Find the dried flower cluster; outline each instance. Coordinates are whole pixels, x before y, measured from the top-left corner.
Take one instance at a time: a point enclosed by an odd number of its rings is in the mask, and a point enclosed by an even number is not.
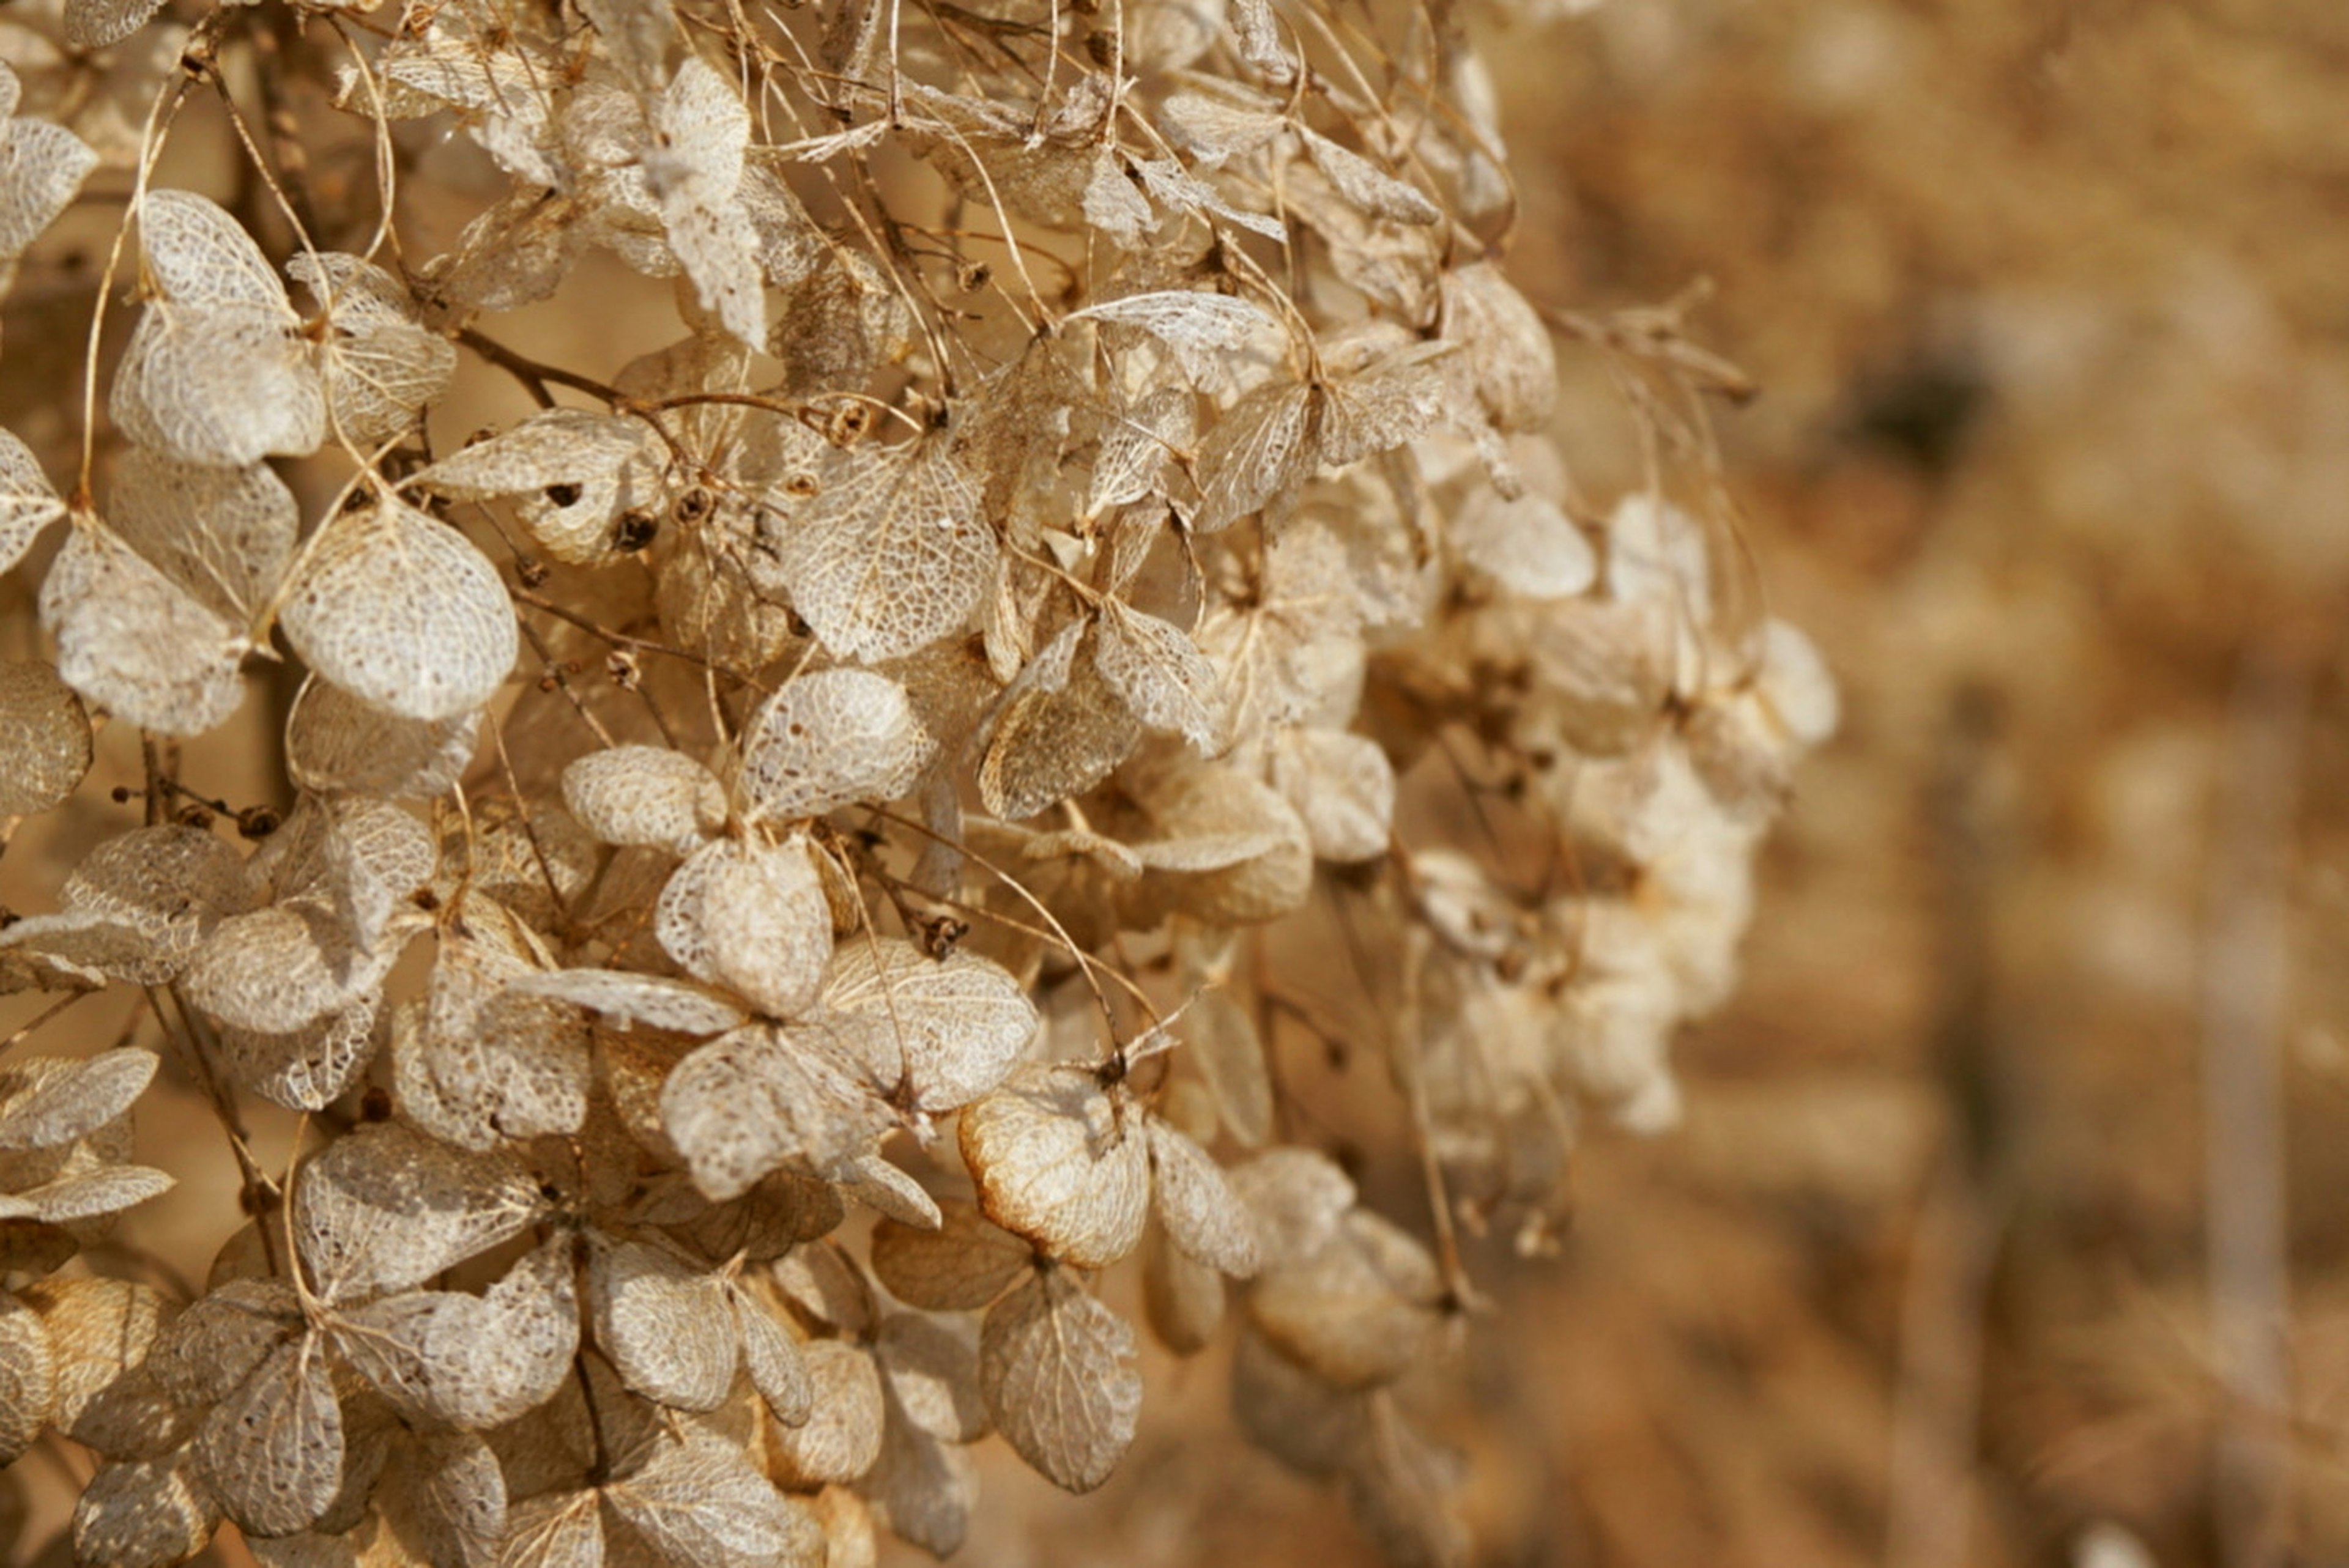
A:
[[[0,813],[12,823],[88,797],[97,724],[136,729],[146,776],[43,912],[0,928],[0,992],[144,988],[140,1036],[101,1053],[0,1063],[0,1461],[56,1432],[98,1456],[73,1525],[81,1560],[115,1568],[182,1561],[227,1520],[276,1564],[869,1563],[879,1531],[951,1553],[977,1502],[970,1446],[992,1433],[1062,1488],[1099,1486],[1133,1439],[1143,1398],[1135,1328],[1096,1293],[1102,1272],[1137,1256],[1149,1328],[1186,1355],[1235,1322],[1234,1407],[1249,1435],[1299,1470],[1336,1480],[1398,1561],[1455,1560],[1448,1460],[1392,1394],[1470,1302],[1453,1227],[1505,1219],[1540,1244],[1583,1106],[1651,1127],[1673,1112],[1667,1041],[1729,985],[1755,844],[1797,754],[1833,727],[1834,692],[1801,635],[1752,613],[1718,509],[1667,500],[1691,445],[1661,397],[1653,484],[1604,513],[1576,492],[1552,444],[1552,328],[1495,264],[1513,214],[1489,93],[1463,19],[1443,4],[1373,22],[1314,0],[1123,0],[1062,8],[833,2],[781,12],[699,0],[263,5],[158,17],[156,0],[69,0],[0,18],[0,263],[10,268],[76,201],[128,204],[90,339],[94,387],[78,481],[0,432],[0,569],[33,557],[49,659],[0,665]],[[1366,1208],[1278,1068],[1284,934],[1336,910],[1374,988],[1381,1055],[1427,1157],[1436,1246]],[[162,1055],[210,1096],[241,1165],[246,1212],[196,1298],[64,1264],[169,1174],[129,1163],[129,1119]],[[630,273],[667,281],[674,341],[601,379],[512,349],[500,318],[542,300],[605,313]],[[232,806],[182,766],[180,739],[245,722],[286,657],[283,802]],[[1708,366],[1661,318],[1558,324],[1683,393]],[[464,372],[526,392],[539,409],[454,445],[429,418]],[[159,177],[163,149],[212,125],[239,175],[228,205]],[[307,1113],[290,1169],[264,1169],[242,1130],[262,1103]]]

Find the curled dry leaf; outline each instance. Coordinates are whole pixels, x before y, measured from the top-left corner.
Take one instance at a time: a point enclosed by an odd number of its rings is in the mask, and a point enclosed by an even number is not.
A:
[[[1027,1238],[1050,1257],[1082,1268],[1101,1268],[1128,1254],[1140,1240],[1150,1191],[1149,1148],[1139,1113],[1127,1114],[1086,1068],[1031,1065],[1016,1069],[1001,1087],[965,1109],[959,1122],[959,1148],[978,1186],[979,1202],[989,1222]]]
[[[1029,1465],[1068,1491],[1088,1492],[1105,1481],[1133,1440],[1138,1423],[1142,1389],[1135,1337],[1130,1326],[1080,1286],[1066,1270],[1040,1269],[989,1311],[981,1330],[978,1384],[994,1425]]]

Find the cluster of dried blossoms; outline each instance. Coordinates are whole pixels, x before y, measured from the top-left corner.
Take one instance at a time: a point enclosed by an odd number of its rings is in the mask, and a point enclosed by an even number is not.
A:
[[[1672,1112],[1667,1040],[1728,985],[1755,842],[1796,754],[1833,725],[1833,691],[1799,634],[1738,611],[1721,530],[1651,491],[1593,513],[1547,440],[1556,374],[1547,326],[1492,259],[1512,215],[1486,78],[1446,5],[1390,18],[1267,0],[1125,0],[1070,7],[477,0],[155,14],[157,0],[72,0],[0,19],[0,254],[10,267],[94,179],[129,203],[116,263],[138,299],[73,485],[0,431],[0,570],[55,529],[37,603],[55,658],[0,665],[0,815],[16,821],[88,793],[94,718],[140,733],[145,806],[0,937],[0,992],[144,988],[145,1034],[212,1098],[242,1167],[247,1212],[196,1299],[62,1264],[170,1176],[129,1162],[128,1118],[159,1063],[142,1045],[0,1065],[0,1460],[57,1432],[98,1456],[73,1527],[85,1563],[176,1563],[232,1520],[268,1565],[870,1563],[879,1530],[950,1553],[976,1502],[971,1446],[992,1432],[1061,1487],[1097,1487],[1133,1439],[1143,1395],[1134,1328],[1097,1293],[1104,1271],[1139,1253],[1143,1315],[1176,1353],[1199,1351],[1237,1311],[1234,1406],[1251,1436],[1299,1470],[1335,1479],[1399,1560],[1456,1557],[1444,1458],[1392,1396],[1467,1300],[1456,1254],[1367,1210],[1276,1068],[1281,933],[1335,904],[1377,990],[1378,1038],[1428,1160],[1436,1227],[1554,1211],[1581,1106],[1653,1126]],[[612,262],[672,284],[677,339],[600,381],[502,345],[500,315],[542,300],[608,309]],[[207,807],[177,748],[257,701],[247,676],[289,650],[308,673],[280,714],[290,809]],[[1398,800],[1473,752],[1514,826],[1454,848],[1397,830]],[[209,112],[241,165],[239,211],[156,177],[161,148]],[[450,448],[429,428],[461,366],[532,394],[540,411]],[[241,1130],[260,1102],[307,1113],[290,1170],[264,1169]]]

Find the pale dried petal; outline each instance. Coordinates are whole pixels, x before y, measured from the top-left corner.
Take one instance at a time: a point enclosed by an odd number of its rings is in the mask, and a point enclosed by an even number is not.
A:
[[[126,1111],[151,1080],[160,1061],[152,1053],[125,1047],[63,1066],[61,1070],[32,1076],[26,1059],[0,1068],[0,1150],[47,1148],[82,1138]]]
[[[670,1075],[661,1095],[661,1123],[689,1164],[697,1185],[714,1202],[735,1198],[785,1161],[802,1162],[821,1174],[866,1152],[894,1119],[885,1108],[833,1063],[773,1027],[755,1026],[734,1031],[697,1049]]]
[[[327,522],[328,537],[310,558],[280,615],[287,637],[318,674],[368,702],[412,720],[442,720],[481,707],[502,685],[514,664],[519,641],[515,620],[496,571],[460,532],[403,502],[387,498]]]
[[[976,1336],[967,1320],[936,1318],[917,1313],[892,1313],[884,1319],[873,1349],[895,1414],[938,1439],[963,1444],[978,1441],[988,1430],[988,1418],[979,1386]]]
[[[1371,738],[1344,731],[1299,727],[1280,734],[1272,751],[1273,782],[1300,816],[1316,859],[1340,863],[1361,863],[1385,855],[1391,844],[1397,780],[1384,750]]]
[[[827,1483],[847,1484],[864,1475],[879,1455],[884,1418],[882,1379],[873,1357],[862,1348],[837,1339],[819,1339],[803,1345],[801,1351],[814,1391],[811,1418],[801,1426],[770,1431],[770,1463],[783,1483],[802,1490]]]
[[[222,1515],[197,1474],[192,1454],[184,1449],[160,1458],[111,1462],[99,1466],[77,1501],[72,1523],[75,1561],[93,1568],[167,1568],[203,1550]]]
[[[1094,662],[1102,676],[1147,728],[1179,733],[1205,753],[1219,749],[1223,707],[1215,672],[1187,634],[1170,623],[1111,599],[1103,601],[1095,635]]]
[[[603,1489],[605,1502],[651,1545],[661,1562],[697,1568],[823,1568],[824,1553],[823,1532],[806,1505],[776,1491],[730,1440],[697,1435],[682,1444],[668,1445],[644,1469]]]
[[[1105,1481],[1134,1438],[1143,1387],[1135,1337],[1130,1326],[1081,1287],[1068,1272],[1041,1270],[989,1311],[982,1329],[979,1355],[979,1386],[994,1424],[1022,1459],[1057,1485],[1074,1493],[1092,1491]]]
[[[834,669],[808,674],[788,683],[758,712],[744,735],[738,788],[748,809],[770,820],[820,816],[849,802],[892,800],[910,789],[936,747],[915,714],[904,687],[889,678],[865,670]]]
[[[654,915],[654,932],[661,945],[688,975],[742,997],[759,1012],[771,1017],[793,1017],[813,999],[832,954],[832,916],[819,877],[802,840],[774,846],[721,838],[698,848],[667,882]]]
[[[836,456],[820,475],[820,490],[797,513],[778,541],[782,575],[795,606],[827,648],[845,658],[874,662],[907,654],[960,627],[989,583],[999,554],[995,534],[981,514],[980,491],[943,439],[931,438],[908,450],[864,446]]]
[[[1355,1204],[1356,1187],[1333,1160],[1316,1150],[1291,1146],[1269,1149],[1226,1172],[1234,1190],[1255,1216],[1262,1256],[1276,1260],[1302,1258],[1319,1250],[1335,1237],[1343,1217]]]
[[[225,721],[243,699],[240,665],[250,646],[243,629],[200,603],[102,525],[93,521],[75,528],[43,583],[39,603],[41,624],[58,643],[58,676],[78,694],[132,725],[181,737],[201,734]]]
[[[871,937],[846,941],[834,958],[822,995],[827,1026],[837,1033],[851,1028],[875,1081],[895,1086],[895,1092],[918,1109],[935,1114],[962,1106],[998,1086],[1025,1053],[1039,1026],[1034,1006],[1015,977],[988,958],[957,950],[936,960],[902,939]]]
[[[456,368],[456,346],[421,325],[408,290],[388,273],[360,257],[343,253],[305,252],[289,260],[287,273],[310,287],[326,307],[320,349],[320,370],[332,424],[345,440],[365,451],[414,428],[424,408],[445,394]]]
[[[1535,599],[1563,598],[1583,593],[1598,578],[1598,555],[1585,536],[1553,501],[1531,493],[1508,500],[1487,490],[1471,500],[1453,524],[1452,537],[1463,558],[1506,592]]]
[[[1246,1278],[1257,1273],[1259,1258],[1253,1219],[1216,1163],[1200,1146],[1154,1115],[1146,1119],[1154,1199],[1160,1219],[1176,1247],[1191,1257],[1235,1277]]]
[[[1308,155],[1342,198],[1361,211],[1393,222],[1430,225],[1442,222],[1442,211],[1422,192],[1382,170],[1363,157],[1309,129],[1297,128]]]
[[[1142,1248],[1143,1300],[1146,1322],[1162,1343],[1179,1356],[1195,1355],[1211,1342],[1224,1317],[1227,1295],[1222,1273],[1174,1246],[1164,1224],[1150,1227]]]
[[[329,1300],[355,1300],[413,1286],[526,1229],[545,1211],[546,1202],[527,1165],[507,1154],[464,1154],[392,1122],[364,1124],[336,1140],[300,1170],[294,1199],[295,1239],[320,1296]]]
[[[960,1150],[978,1185],[980,1202],[990,1222],[1030,1239],[1052,1258],[1084,1268],[1102,1268],[1129,1253],[1141,1238],[1150,1187],[1148,1148],[1138,1117],[1123,1115],[1111,1097],[1087,1070],[1031,1066],[1016,1070],[1004,1086],[964,1109],[959,1124]]]
[[[0,116],[0,269],[14,262],[71,203],[85,179],[99,161],[98,154],[65,128],[39,119],[9,118],[13,108]]]
[[[305,681],[288,718],[285,747],[288,776],[304,789],[357,793],[396,800],[431,799],[447,793],[462,775],[479,743],[481,714],[473,710],[430,721],[406,718],[372,706],[332,683],[314,676]]]
[[[33,453],[17,436],[0,428],[0,573],[15,566],[43,529],[64,515],[67,509]]]
[[[251,624],[275,588],[292,554],[299,527],[299,508],[292,492],[265,464],[226,468],[179,461],[160,453],[134,446],[116,462],[108,516],[119,538],[232,627]]]
[[[640,1243],[606,1243],[595,1233],[588,1276],[588,1305],[596,1342],[630,1390],[674,1409],[709,1412],[723,1403],[732,1384],[739,1352],[735,1323],[725,1284],[718,1275],[695,1269],[666,1253]]]
[[[207,1417],[195,1440],[194,1454],[199,1473],[227,1515],[249,1533],[263,1536],[285,1535],[307,1528],[326,1513],[342,1486],[345,1454],[344,1423],[321,1336],[312,1333],[277,1346],[243,1385]]]
[[[138,322],[109,390],[109,409],[116,426],[133,442],[186,462],[241,469],[268,456],[299,456],[316,450],[326,437],[326,401],[298,323],[279,291],[275,304],[233,303],[201,307],[159,299],[148,303]]]
[[[564,804],[589,832],[604,843],[661,848],[683,857],[724,826],[727,811],[724,789],[702,764],[679,751],[643,745],[624,745],[592,752],[572,762],[563,773]]]
[[[1420,1359],[1440,1322],[1441,1278],[1430,1255],[1414,1239],[1365,1210],[1348,1213],[1336,1238],[1300,1261],[1282,1263],[1259,1277],[1247,1300],[1251,1319],[1270,1343],[1326,1382],[1345,1389],[1373,1387],[1397,1378]]]
[[[743,1366],[774,1419],[788,1429],[805,1425],[814,1411],[815,1387],[797,1342],[758,1295],[739,1285],[730,1291]]]
[[[749,1016],[739,1004],[684,981],[617,970],[568,969],[521,976],[508,983],[508,988],[520,994],[555,998],[625,1022],[690,1035],[714,1035],[740,1026]]]
[[[418,1435],[405,1454],[387,1470],[381,1506],[395,1519],[406,1545],[429,1563],[455,1568],[494,1568],[505,1529],[507,1504],[505,1481],[496,1456],[485,1440],[469,1432]]]
[[[11,1465],[28,1449],[52,1420],[57,1400],[57,1369],[46,1324],[35,1309],[9,1294],[0,1293],[0,1465]]]

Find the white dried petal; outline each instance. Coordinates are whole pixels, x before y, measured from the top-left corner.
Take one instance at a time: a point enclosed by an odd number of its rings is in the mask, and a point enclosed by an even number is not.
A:
[[[1368,160],[1308,128],[1297,127],[1307,153],[1341,198],[1361,211],[1392,222],[1423,225],[1438,224],[1444,217],[1441,211],[1425,194],[1376,167]]]
[[[891,1221],[874,1227],[870,1259],[874,1276],[893,1294],[909,1305],[928,1311],[967,1311],[987,1306],[1030,1266],[1033,1252],[1030,1243],[991,1223],[974,1203],[949,1200],[938,1204],[942,1223],[929,1231]]]
[[[454,345],[421,325],[407,289],[388,273],[357,255],[305,252],[289,260],[286,271],[317,295],[326,309],[319,351],[320,371],[332,425],[346,441],[364,451],[413,428],[424,408],[445,394],[457,366]]]
[[[30,449],[14,433],[0,428],[0,573],[16,565],[43,529],[64,515],[67,509]]]
[[[788,683],[755,716],[744,735],[738,788],[748,810],[772,820],[820,816],[843,804],[893,800],[911,789],[936,747],[915,713],[903,686],[871,671],[843,668],[810,673]]]
[[[0,1150],[54,1147],[82,1138],[125,1113],[151,1080],[160,1063],[152,1053],[123,1047],[64,1065],[57,1070],[36,1074],[29,1070],[33,1057],[0,1067]]]
[[[566,808],[595,839],[611,845],[657,847],[684,857],[725,824],[727,810],[724,789],[703,764],[678,750],[642,745],[624,745],[592,752],[572,762],[564,771],[562,787]]]
[[[555,998],[621,1021],[695,1036],[715,1035],[740,1026],[749,1016],[738,1003],[686,982],[617,970],[570,969],[523,975],[508,983],[508,988],[521,994]]]
[[[847,1484],[862,1477],[878,1458],[884,1420],[883,1380],[872,1356],[860,1347],[838,1339],[818,1339],[801,1347],[813,1391],[811,1419],[797,1428],[780,1429],[770,1433],[770,1464],[783,1483],[802,1490],[823,1484]]]
[[[166,1326],[151,1350],[147,1363],[166,1394],[181,1404],[208,1408],[226,1398],[301,1322],[299,1300],[290,1284],[274,1277],[233,1280],[212,1288]]]
[[[289,715],[285,745],[288,776],[304,789],[363,794],[394,800],[431,799],[447,793],[461,777],[479,743],[481,715],[477,709],[430,721],[402,717],[368,704],[330,682],[312,676],[305,682]]]
[[[826,1174],[865,1152],[894,1120],[887,1109],[836,1065],[775,1028],[756,1026],[734,1031],[697,1049],[669,1076],[661,1094],[661,1123],[689,1165],[696,1185],[714,1202],[740,1196],[767,1173],[790,1161]]]
[[[1172,93],[1157,109],[1157,123],[1170,142],[1210,170],[1228,160],[1260,150],[1279,134],[1287,122],[1268,101],[1247,102],[1200,92]]]
[[[1177,386],[1154,387],[1105,429],[1091,477],[1083,516],[1090,521],[1122,506],[1140,501],[1155,490],[1167,460],[1176,452],[1188,449],[1196,438],[1198,397],[1188,388]]]
[[[1202,290],[1175,290],[1133,294],[1096,304],[1073,313],[1068,319],[1092,318],[1140,328],[1188,354],[1231,353],[1246,347],[1253,337],[1278,335],[1278,322],[1260,305],[1241,297]]]
[[[1462,343],[1477,394],[1495,427],[1505,433],[1539,431],[1549,424],[1557,401],[1557,370],[1547,328],[1537,313],[1492,262],[1478,262],[1445,271],[1441,279],[1444,339]]]
[[[884,1157],[875,1154],[850,1161],[843,1171],[843,1187],[845,1193],[876,1211],[889,1221],[927,1231],[938,1228],[943,1222],[936,1202],[916,1179]]]
[[[78,1174],[69,1175],[0,1197],[0,1219],[32,1218],[57,1226],[109,1214],[170,1191],[177,1180],[164,1171],[139,1165],[104,1164]]]
[[[329,1301],[357,1301],[377,1294],[406,1290],[524,1230],[545,1212],[546,1202],[529,1168],[510,1154],[469,1154],[440,1145],[395,1122],[367,1123],[338,1139],[301,1168],[294,1198],[294,1240],[319,1295]]]
[[[725,1283],[716,1274],[698,1270],[662,1251],[638,1242],[608,1243],[594,1232],[586,1298],[596,1343],[630,1390],[672,1409],[710,1411],[723,1403],[732,1385],[739,1353],[736,1326]]]
[[[187,998],[220,1023],[260,1036],[292,1037],[321,1019],[347,1011],[377,989],[398,953],[389,943],[371,955],[353,947],[340,922],[306,904],[282,904],[226,919],[195,954],[184,974]]]
[[[505,1531],[507,1497],[504,1477],[494,1451],[482,1438],[469,1432],[419,1434],[398,1461],[387,1468],[380,1506],[397,1521],[398,1533],[425,1562],[454,1568],[494,1568]]]
[[[1199,532],[1219,531],[1298,488],[1319,461],[1317,403],[1309,386],[1277,380],[1248,394],[1224,413],[1205,435],[1195,460],[1202,499],[1191,524]]]
[[[749,109],[724,77],[696,55],[688,57],[656,107],[652,118],[653,138],[643,157],[644,181],[657,202],[670,248],[697,288],[699,304],[738,340],[756,351],[766,344],[767,320],[758,232],[736,199],[751,127]]]
[[[119,538],[230,625],[250,625],[274,591],[292,553],[299,524],[299,508],[291,491],[265,464],[233,469],[182,462],[142,448],[131,448],[115,464],[109,517]]]
[[[690,975],[741,996],[759,1012],[771,1017],[795,1016],[813,999],[832,954],[832,916],[821,882],[803,840],[773,846],[721,838],[698,848],[667,882],[655,913],[653,932],[666,952]]]
[[[1453,524],[1451,536],[1463,559],[1490,578],[1505,592],[1534,599],[1563,599],[1585,593],[1598,579],[1598,557],[1590,543],[1554,501],[1530,493],[1508,500],[1487,490],[1471,500]]]
[[[1231,0],[1228,19],[1239,42],[1242,60],[1268,82],[1278,87],[1291,82],[1297,75],[1297,64],[1288,50],[1280,24],[1269,0]]]
[[[959,629],[991,580],[999,554],[994,532],[982,514],[981,491],[944,439],[932,438],[908,450],[864,445],[832,458],[819,475],[819,491],[802,507],[777,541],[781,574],[793,603],[826,647],[842,657],[870,662],[900,656]]]
[[[0,269],[6,269],[67,208],[98,160],[98,154],[65,128],[41,119],[10,118],[14,108],[0,114]]]
[[[1038,1014],[1016,978],[988,958],[958,950],[935,960],[911,943],[894,938],[850,939],[838,950],[822,995],[827,1029],[852,1035],[874,1078],[919,1110],[936,1114],[961,1107],[1000,1084],[1035,1037]]]
[[[316,450],[326,437],[326,399],[296,318],[280,291],[276,304],[226,303],[201,307],[158,298],[145,305],[116,371],[108,406],[115,424],[131,441],[186,462],[243,469],[268,456],[299,456]]]
[[[146,191],[138,209],[142,249],[148,270],[164,297],[188,306],[272,305],[292,316],[285,287],[257,245],[238,222],[218,204],[191,191],[159,188]]]
[[[579,1340],[579,1315],[569,1237],[558,1237],[521,1261],[482,1297],[454,1292],[413,1292],[384,1298],[337,1316],[333,1328],[343,1357],[409,1419],[430,1425],[480,1431],[512,1421],[544,1404],[570,1376]]]
[[[1145,1121],[1152,1166],[1154,1200],[1161,1221],[1174,1244],[1185,1254],[1226,1274],[1246,1279],[1257,1272],[1259,1254],[1253,1218],[1210,1156],[1195,1141],[1154,1115]]]
[[[1764,626],[1761,670],[1755,689],[1773,715],[1797,743],[1806,747],[1823,744],[1837,729],[1841,705],[1834,678],[1819,651],[1806,634],[1787,622],[1773,619]]]
[[[1028,818],[1096,784],[1133,753],[1143,732],[1129,704],[1112,689],[1093,663],[1087,661],[1056,691],[1037,684],[1011,696],[999,718],[978,777],[981,798],[990,813],[1007,821]]]
[[[342,1486],[345,1454],[344,1422],[320,1334],[309,1333],[278,1346],[240,1387],[207,1416],[194,1442],[194,1457],[200,1476],[229,1518],[254,1536],[285,1535],[308,1528],[326,1513]]]
[[[102,525],[93,521],[75,528],[44,581],[40,599],[40,622],[58,644],[58,676],[78,693],[132,725],[178,736],[200,735],[226,720],[242,700],[241,663],[250,645],[243,629],[202,604]]]
[[[1114,598],[1102,601],[1095,632],[1094,664],[1103,678],[1147,728],[1180,733],[1203,753],[1221,748],[1223,705],[1216,673],[1187,634],[1166,620],[1134,610]]]
[[[980,1388],[992,1421],[1023,1460],[1054,1483],[1072,1492],[1090,1491],[1104,1482],[1133,1440],[1140,1411],[1142,1386],[1135,1337],[1130,1326],[1081,1287],[1068,1272],[1057,1269],[1040,1271],[988,1312],[982,1329],[979,1356]]]
[[[539,414],[498,436],[453,454],[418,474],[412,483],[452,499],[479,500],[502,496],[522,497],[516,515],[531,535],[554,559],[575,564],[600,564],[621,552],[624,518],[658,503],[661,491],[661,464],[651,428],[640,419],[556,407]]]
[[[279,618],[290,641],[319,675],[368,702],[405,717],[429,721],[447,718],[480,707],[507,678],[519,648],[515,619],[496,570],[458,531],[395,499],[386,498],[326,523],[328,533],[295,583]]]
[[[1004,1086],[964,1109],[959,1124],[959,1148],[978,1186],[981,1207],[995,1224],[1026,1237],[1054,1259],[1083,1268],[1102,1268],[1129,1253],[1141,1238],[1150,1188],[1148,1150],[1138,1116],[1125,1117],[1088,1070],[1031,1066],[1015,1070]]]

